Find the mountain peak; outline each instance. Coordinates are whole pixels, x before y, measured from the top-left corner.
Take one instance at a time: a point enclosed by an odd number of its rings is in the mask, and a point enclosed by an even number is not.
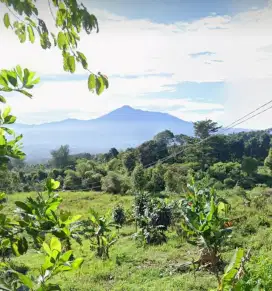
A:
[[[120,106],[119,110],[135,110],[135,109],[128,105],[125,105],[121,107]],[[118,109],[117,108],[117,110],[118,110]]]

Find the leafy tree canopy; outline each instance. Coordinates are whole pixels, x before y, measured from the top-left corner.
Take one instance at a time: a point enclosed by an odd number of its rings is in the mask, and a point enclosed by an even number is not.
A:
[[[198,121],[194,123],[194,126],[195,136],[200,138],[203,139],[208,137],[213,133],[217,132],[221,127],[222,126],[218,126],[218,124],[209,119],[209,120]]]

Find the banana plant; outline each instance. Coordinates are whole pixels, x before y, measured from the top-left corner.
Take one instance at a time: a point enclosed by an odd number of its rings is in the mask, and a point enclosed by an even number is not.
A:
[[[79,220],[82,216],[78,215],[72,216],[70,212],[57,212],[62,200],[62,198],[57,193],[53,192],[58,189],[60,185],[59,182],[49,178],[46,183],[47,195],[40,194],[39,192],[36,198],[28,197],[25,202],[17,201],[15,203],[17,207],[16,211],[19,216],[19,220],[18,221],[20,225],[33,239],[35,246],[38,247],[44,242],[46,235],[50,233],[59,238],[64,243],[67,250],[71,249],[71,244],[70,239],[72,238],[81,244],[81,240],[78,231],[80,223]]]
[[[201,248],[201,255],[199,261],[200,265],[209,265],[216,266],[220,261],[220,248],[223,242],[230,236],[232,229],[229,225],[227,215],[230,209],[230,206],[227,201],[217,197],[214,189],[209,189],[199,190],[194,183],[192,185],[188,185],[188,191],[184,198],[180,199],[179,206],[181,213],[181,227],[184,233],[186,234],[188,242],[195,245],[199,245]]]
[[[243,280],[244,277],[246,273],[245,267],[245,263],[250,259],[250,250],[248,250],[246,254],[243,248],[237,248],[234,253],[230,262],[226,267],[224,273],[219,281],[217,289],[213,289],[209,291],[232,291],[253,290],[251,287],[245,287]],[[264,290],[257,287],[253,289],[255,290]]]
[[[109,249],[115,244],[117,240],[117,236],[113,229],[117,226],[110,220],[105,216],[101,216],[95,211],[92,208],[90,211],[90,216],[88,220],[84,221],[85,225],[84,232],[85,237],[90,240],[90,250],[96,250],[96,255],[101,258],[105,259],[109,259]]]
[[[43,241],[43,250],[45,253],[44,263],[39,267],[39,276],[32,276],[27,274],[23,274],[11,268],[8,263],[3,263],[0,265],[1,273],[0,290],[10,291],[19,290],[39,291],[61,290],[61,286],[49,282],[58,274],[69,271],[76,270],[82,266],[83,260],[82,258],[74,259],[72,250],[65,252],[62,251],[62,246],[60,241],[55,237],[51,237],[50,245]]]

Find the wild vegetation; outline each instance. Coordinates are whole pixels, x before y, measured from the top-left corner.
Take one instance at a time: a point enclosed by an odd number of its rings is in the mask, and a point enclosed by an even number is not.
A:
[[[220,134],[220,125],[210,120],[195,122],[195,137],[174,134],[168,130],[157,134],[153,139],[133,148],[122,151],[112,148],[107,154],[93,155],[89,154],[71,155],[68,144],[52,151],[52,159],[45,165],[28,165],[23,162],[24,154],[19,143],[21,136],[16,136],[10,127],[16,120],[9,107],[4,107],[0,116],[0,183],[1,188],[0,201],[0,290],[35,290],[39,291],[54,290],[272,290],[271,235],[271,187],[272,181],[271,164],[271,137],[268,130],[227,135]],[[74,72],[76,62],[81,63],[84,69],[89,70],[85,56],[76,50],[80,31],[84,30],[88,34],[94,29],[98,30],[98,24],[94,15],[88,13],[87,9],[73,0],[65,1],[49,1],[49,7],[59,34],[49,33],[46,23],[38,17],[38,11],[34,1],[1,0],[17,19],[13,22],[7,12],[4,16],[4,25],[14,30],[22,44],[28,39],[33,43],[37,34],[42,48],[47,49],[53,45],[58,46],[63,56],[64,71]],[[34,72],[19,66],[14,69],[0,71],[0,90],[5,93],[16,92],[32,97],[30,91],[39,81]],[[87,86],[98,94],[108,87],[107,78],[100,73],[96,75],[90,72]],[[5,104],[6,98],[1,95],[0,101]]]

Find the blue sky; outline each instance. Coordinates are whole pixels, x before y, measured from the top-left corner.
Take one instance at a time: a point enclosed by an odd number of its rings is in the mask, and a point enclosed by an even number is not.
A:
[[[191,21],[216,14],[219,15],[233,15],[254,8],[264,8],[267,4],[267,0],[99,0],[97,1],[92,1],[92,6],[99,9],[105,9],[119,15],[125,16],[131,19],[148,19],[155,22],[164,23],[172,23],[180,21]]]
[[[33,90],[34,100],[24,100],[19,96],[11,96],[10,102],[19,121],[25,123],[40,123],[70,118],[89,119],[98,117],[124,105],[142,109],[165,112],[189,121],[193,121],[209,118],[216,120],[221,124],[227,124],[254,109],[269,100],[272,87],[272,49],[272,1],[256,0],[144,0],[84,0],[85,6],[97,16],[100,26],[100,34],[82,35],[80,49],[87,56],[91,70],[96,72],[100,71],[109,76],[110,88],[100,97],[89,94],[86,84],[87,75],[80,67],[74,75],[63,73],[60,53],[56,50],[44,52],[38,45],[24,44],[18,49],[18,42],[11,32],[4,31],[2,36],[6,41],[0,43],[0,54],[6,56],[1,62],[2,66],[7,68],[20,64],[37,72],[41,77],[42,83]],[[272,121],[269,113],[253,121],[249,122],[244,126],[254,128],[270,128]],[[48,22],[52,21],[47,9],[44,5],[41,9],[43,16]]]

